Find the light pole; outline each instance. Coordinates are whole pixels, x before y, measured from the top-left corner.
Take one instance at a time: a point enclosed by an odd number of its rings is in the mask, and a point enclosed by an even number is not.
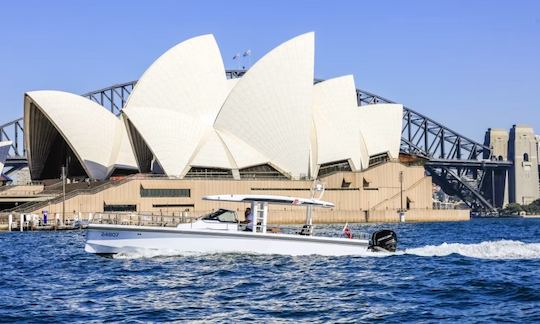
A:
[[[405,222],[405,214],[403,206],[403,182],[404,178],[403,171],[400,171],[399,173],[400,191],[400,203],[399,218],[400,222]]]
[[[400,171],[399,175],[400,187],[400,212],[404,211],[403,210],[403,171]]]
[[[65,203],[66,185],[66,181],[65,166],[62,166],[62,187],[63,193],[62,212],[62,225],[66,224],[65,223]]]

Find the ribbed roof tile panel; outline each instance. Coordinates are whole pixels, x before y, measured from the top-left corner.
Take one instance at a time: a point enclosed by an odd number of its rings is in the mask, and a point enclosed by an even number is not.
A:
[[[314,66],[314,33],[307,33],[292,39],[280,45],[267,54],[249,69],[232,90],[223,105],[215,122],[216,129],[226,131],[243,140],[247,144],[269,159],[271,163],[288,172],[295,178],[308,174],[309,167],[311,120],[311,113]]]
[[[216,131],[225,144],[227,148],[234,160],[236,167],[240,169],[256,165],[264,164],[269,162],[269,159],[264,156],[258,151],[253,148],[241,139],[230,133],[224,130],[220,131]]]
[[[105,179],[114,166],[112,162],[118,154],[115,148],[119,147],[118,143],[122,141],[125,133],[117,135],[117,128],[122,127],[121,122],[118,118],[98,104],[86,98],[74,94],[58,91],[35,91],[25,94],[25,117],[29,116],[31,104],[41,111],[62,136],[77,156],[89,177],[96,179]],[[137,169],[134,155],[124,147],[122,163],[133,169]],[[31,128],[24,131],[31,132]],[[28,121],[27,125],[33,124]]]
[[[235,169],[236,167],[228,151],[226,146],[214,129],[212,129],[207,132],[196,151],[194,158],[190,163],[191,166],[220,168],[225,169]]]
[[[113,145],[114,145],[110,161],[110,165],[116,168],[132,168],[137,165],[133,150],[129,140],[127,129],[124,122],[121,118],[117,118]]]
[[[398,158],[399,154],[401,139],[403,112],[403,105],[397,104],[375,104],[357,107],[358,121],[359,125],[364,135],[369,155],[371,156],[382,153],[388,152],[392,158]]]
[[[189,161],[203,136],[212,125],[217,114],[233,82],[228,82],[219,49],[213,35],[203,35],[182,42],[165,53],[152,64],[138,81],[123,111],[139,132],[168,175],[179,176],[187,169]]]
[[[148,107],[148,109],[133,110],[128,114],[128,118],[135,127],[159,162],[165,173],[170,176],[182,176],[188,169],[188,163],[208,128],[208,127],[202,124],[197,117],[166,109],[152,108]]]
[[[351,160],[355,169],[360,170],[367,167],[369,162],[369,157],[362,133],[356,119],[356,112],[357,106],[356,91],[353,77],[349,75],[328,80],[318,83],[314,87],[314,95],[313,114],[317,138],[317,161],[318,165],[343,160]]]

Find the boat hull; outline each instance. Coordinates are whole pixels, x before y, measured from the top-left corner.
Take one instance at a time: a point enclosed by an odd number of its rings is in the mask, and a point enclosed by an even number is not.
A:
[[[183,254],[200,253],[242,253],[265,254],[294,255],[326,255],[330,256],[345,255],[361,255],[367,253],[369,242],[365,240],[361,240],[281,234],[210,230],[166,228],[141,226],[107,225],[95,225],[88,226],[85,251],[101,255],[111,255],[121,253],[152,251]]]

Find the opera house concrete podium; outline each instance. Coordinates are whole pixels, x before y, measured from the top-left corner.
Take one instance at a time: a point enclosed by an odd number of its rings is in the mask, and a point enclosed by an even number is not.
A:
[[[307,196],[313,179],[320,179],[327,184],[327,199],[336,203],[336,208],[328,212],[336,218],[361,217],[382,213],[394,216],[402,203],[410,209],[431,210],[431,178],[424,175],[423,167],[405,166],[399,160],[403,107],[397,104],[376,104],[358,107],[354,78],[349,75],[314,83],[314,33],[306,33],[281,44],[265,55],[239,78],[227,80],[224,64],[216,41],[212,35],[199,36],[180,43],[159,57],[141,76],[118,117],[89,99],[62,91],[35,91],[26,93],[24,101],[25,144],[31,176],[34,180],[60,178],[62,166],[66,166],[68,178],[112,182],[101,190],[76,195],[66,200],[67,210],[86,212],[119,211],[160,213],[189,212],[197,214],[214,208],[211,202],[200,201],[201,195],[229,193],[256,193]],[[284,208],[282,221],[293,221],[300,216]],[[399,173],[404,172],[404,202],[400,201]],[[47,206],[52,213],[59,208],[59,203]]]

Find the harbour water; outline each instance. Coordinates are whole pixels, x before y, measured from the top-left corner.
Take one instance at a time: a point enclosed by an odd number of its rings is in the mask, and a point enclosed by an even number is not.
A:
[[[392,256],[369,253],[360,257],[324,257],[318,256],[296,257],[230,254],[226,255],[198,255],[180,256],[171,251],[161,255],[123,255],[110,260],[83,252],[84,231],[20,233],[0,233],[0,321],[51,322],[126,321],[211,321],[234,322],[245,320],[271,321],[340,322],[384,320],[388,322],[468,322],[489,321],[540,322],[540,219],[475,219],[468,222],[441,223],[369,224],[351,225],[352,234],[384,227],[394,229],[398,234],[402,251]],[[337,226],[318,227],[318,232],[339,235],[343,227]]]

